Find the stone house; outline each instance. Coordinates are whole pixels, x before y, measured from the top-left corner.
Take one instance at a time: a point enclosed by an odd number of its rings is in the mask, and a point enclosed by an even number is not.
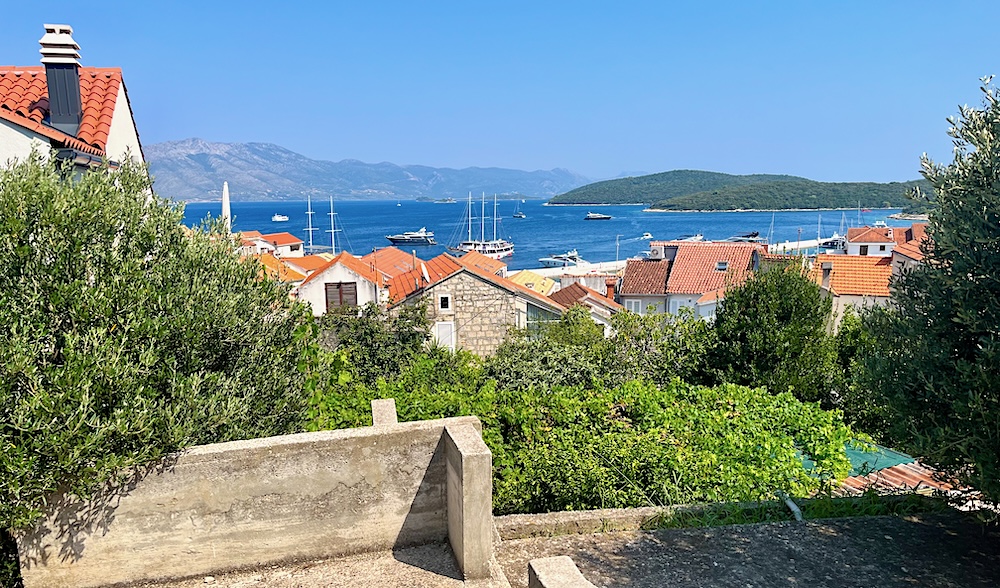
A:
[[[390,279],[388,284],[390,309],[406,304],[426,303],[433,341],[437,344],[453,349],[464,349],[483,356],[494,353],[511,328],[526,329],[543,322],[557,319],[565,310],[563,306],[526,287],[482,269],[475,264],[447,254],[443,254],[419,264],[420,267]]]
[[[45,35],[39,40],[42,66],[0,66],[0,166],[12,160],[25,160],[33,150],[70,162],[81,170],[99,165],[106,160],[113,167],[127,158],[140,162],[144,159],[121,69],[80,66],[80,47],[72,37],[73,29],[68,25],[45,25]]]

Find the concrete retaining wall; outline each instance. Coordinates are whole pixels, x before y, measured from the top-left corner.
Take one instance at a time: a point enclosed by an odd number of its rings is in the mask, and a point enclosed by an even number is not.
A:
[[[55,497],[49,518],[36,529],[17,538],[26,588],[57,586],[101,586],[132,581],[194,576],[257,565],[382,550],[447,540],[449,536],[449,494],[465,512],[490,522],[490,492],[468,495],[462,481],[482,477],[490,484],[490,455],[479,435],[482,427],[475,416],[396,424],[384,404],[374,427],[303,434],[191,448],[137,481],[124,492],[84,503],[69,497]],[[449,442],[460,455],[462,447],[472,447],[474,467],[456,478],[450,475],[445,449],[446,427],[462,432],[460,443]],[[473,576],[479,576],[481,547],[466,562]],[[462,524],[478,534],[481,521],[467,520]],[[465,545],[482,543],[478,536],[463,540]],[[491,537],[487,531],[487,559],[492,552]],[[485,499],[486,509],[467,501]]]
[[[530,561],[528,567],[528,588],[596,588],[594,584],[586,580],[571,558],[567,556],[558,556],[554,557],[541,558]]]

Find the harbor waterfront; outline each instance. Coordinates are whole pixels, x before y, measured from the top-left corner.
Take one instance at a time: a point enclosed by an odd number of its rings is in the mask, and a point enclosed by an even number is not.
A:
[[[906,227],[913,222],[887,218],[900,209],[857,210],[648,213],[638,206],[547,206],[540,200],[501,201],[498,206],[498,236],[514,242],[514,256],[503,259],[512,270],[540,267],[540,259],[575,248],[581,257],[591,262],[612,261],[636,256],[648,249],[649,240],[642,237],[649,232],[654,240],[668,240],[687,234],[703,233],[705,240],[722,240],[737,234],[758,231],[763,238],[771,232],[771,243],[816,241],[819,222],[823,239],[840,230],[842,219],[845,227],[868,225],[883,219],[889,226]],[[446,246],[456,245],[467,237],[466,203],[460,202],[445,205],[429,202],[402,201],[397,207],[397,200],[371,201],[335,201],[337,247],[361,255],[390,245],[385,236],[425,228],[435,234],[437,245],[415,248],[419,257],[427,259],[447,251]],[[273,202],[232,202],[233,231],[289,232],[308,243],[306,201],[277,201]],[[320,199],[313,201],[313,245],[330,247],[329,203]],[[195,202],[186,204],[184,223],[193,227],[207,216],[218,217],[221,213],[221,202]],[[589,209],[613,216],[611,220],[596,223],[583,220]],[[271,222],[274,214],[290,217],[287,222]],[[525,214],[525,218],[512,218],[516,207]],[[474,214],[481,212],[476,205]]]

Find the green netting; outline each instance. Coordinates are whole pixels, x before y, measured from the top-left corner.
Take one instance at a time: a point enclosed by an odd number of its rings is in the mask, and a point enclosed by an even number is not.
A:
[[[850,476],[863,475],[898,465],[912,463],[916,460],[912,456],[874,444],[874,452],[862,450],[850,443],[844,448],[852,466]]]

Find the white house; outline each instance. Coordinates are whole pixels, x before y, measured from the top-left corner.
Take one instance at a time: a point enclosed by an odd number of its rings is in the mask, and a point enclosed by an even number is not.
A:
[[[278,232],[280,233],[264,234],[259,237],[259,239],[274,247],[274,254],[279,258],[300,257],[304,256],[304,242],[297,237],[287,232]]]
[[[890,227],[867,227],[848,228],[847,241],[847,255],[859,256],[890,257],[896,244],[894,237],[894,229]]]
[[[320,316],[335,308],[347,306],[361,307],[370,302],[382,305],[388,303],[388,292],[385,275],[361,260],[346,252],[342,252],[331,260],[308,275],[297,288],[295,295],[297,299],[310,305],[315,316]]]
[[[34,149],[72,162],[81,169],[96,166],[106,159],[112,166],[129,158],[140,162],[144,160],[137,130],[120,68],[84,67],[80,65],[80,47],[72,37],[73,29],[67,25],[47,25],[41,40],[42,66],[0,66],[0,166],[10,161],[26,159]]]

